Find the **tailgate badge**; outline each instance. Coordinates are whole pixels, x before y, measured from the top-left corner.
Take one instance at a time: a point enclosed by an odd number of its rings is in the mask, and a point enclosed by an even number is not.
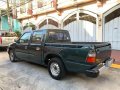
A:
[[[36,50],[40,50],[40,47],[36,47]]]

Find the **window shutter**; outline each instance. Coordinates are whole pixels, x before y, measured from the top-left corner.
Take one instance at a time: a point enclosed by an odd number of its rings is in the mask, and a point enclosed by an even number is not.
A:
[[[28,6],[27,14],[32,15],[33,11],[32,10],[32,2],[30,2],[29,1]]]
[[[57,0],[53,0],[53,6],[56,10],[57,8]]]

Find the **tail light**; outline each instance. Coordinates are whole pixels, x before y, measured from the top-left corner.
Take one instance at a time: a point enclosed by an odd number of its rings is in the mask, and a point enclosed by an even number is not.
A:
[[[2,44],[2,37],[0,37],[0,44]]]
[[[96,52],[93,50],[91,50],[88,55],[87,59],[87,63],[95,63],[96,61]]]

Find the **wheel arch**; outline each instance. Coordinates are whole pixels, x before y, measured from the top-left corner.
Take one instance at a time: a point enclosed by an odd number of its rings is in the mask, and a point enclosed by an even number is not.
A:
[[[51,58],[59,58],[63,64],[64,64],[63,58],[58,54],[47,54],[44,59],[44,64],[47,65],[48,65],[48,61],[49,62]],[[65,66],[66,65],[64,65],[64,66]]]

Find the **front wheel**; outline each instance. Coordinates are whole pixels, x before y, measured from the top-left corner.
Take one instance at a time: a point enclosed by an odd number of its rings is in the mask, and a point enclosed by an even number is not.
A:
[[[62,62],[59,58],[52,58],[49,62],[48,66],[48,70],[50,75],[53,79],[59,80],[63,78],[65,75],[65,68]]]
[[[16,60],[14,52],[11,50],[10,49],[9,56],[11,62],[16,62]]]

